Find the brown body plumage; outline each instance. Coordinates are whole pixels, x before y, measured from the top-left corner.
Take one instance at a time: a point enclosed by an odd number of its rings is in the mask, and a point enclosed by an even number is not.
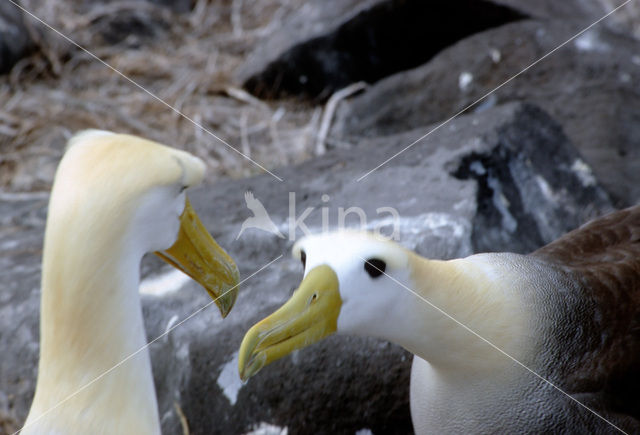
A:
[[[566,274],[568,280],[575,282],[584,308],[576,314],[585,316],[579,320],[585,330],[575,331],[573,339],[583,346],[582,357],[571,361],[571,368],[566,372],[565,387],[589,402],[614,412],[631,415],[640,422],[640,205],[604,216],[571,232],[531,254]]]

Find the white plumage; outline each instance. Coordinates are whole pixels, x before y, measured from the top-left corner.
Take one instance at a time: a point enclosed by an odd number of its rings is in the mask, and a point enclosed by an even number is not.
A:
[[[428,260],[393,243],[362,233],[333,233],[308,237],[295,244],[293,252],[305,265],[305,277],[287,304],[251,328],[242,342],[239,357],[240,374],[245,380],[272,361],[335,332],[386,339],[400,345],[415,354],[411,383],[411,412],[416,433],[611,433],[620,428],[632,434],[640,431],[640,217],[640,206],[601,218],[528,255],[489,253],[448,261]],[[555,384],[563,393],[528,370]]]
[[[203,228],[187,201],[183,189],[202,182],[204,163],[188,153],[163,146],[137,137],[93,130],[77,134],[71,141],[58,169],[50,199],[43,254],[40,357],[36,393],[22,434],[66,434],[70,433],[103,434],[158,434],[160,427],[149,355],[145,347],[146,340],[138,291],[140,259],[147,252],[160,251],[159,255],[197,280],[216,298],[224,316],[234,303],[236,291],[220,296],[237,283],[238,273],[234,263]]]

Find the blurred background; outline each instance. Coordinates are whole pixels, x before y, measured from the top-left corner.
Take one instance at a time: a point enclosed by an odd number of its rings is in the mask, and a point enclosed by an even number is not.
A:
[[[633,0],[588,30],[582,31],[622,4],[624,0],[385,0],[179,0],[80,1],[1,0],[0,13],[0,433],[14,433],[25,419],[35,386],[38,351],[39,268],[48,192],[67,140],[80,129],[97,128],[135,134],[194,153],[208,164],[206,183],[192,194],[192,202],[215,237],[237,261],[244,277],[281,255],[285,256],[247,282],[231,315],[223,323],[214,309],[208,309],[150,347],[164,433],[276,433],[411,433],[408,394],[411,354],[391,344],[373,339],[335,337],[269,366],[243,386],[237,378],[235,352],[246,329],[286,300],[302,275],[301,266],[287,255],[292,243],[304,230],[294,223],[304,210],[311,209],[305,223],[312,232],[325,228],[321,208],[326,208],[330,228],[338,225],[337,209],[359,206],[367,215],[366,227],[387,226],[377,210],[392,206],[401,216],[394,224],[402,244],[432,258],[450,258],[483,251],[529,252],[603,212],[640,203],[640,4]],[[207,303],[207,296],[191,282],[174,289],[162,279],[170,272],[151,257],[143,262],[143,302],[149,340]],[[261,201],[285,239],[253,228],[240,236],[241,223],[252,214],[243,196],[248,189]],[[410,145],[405,152],[369,174],[371,170]]]

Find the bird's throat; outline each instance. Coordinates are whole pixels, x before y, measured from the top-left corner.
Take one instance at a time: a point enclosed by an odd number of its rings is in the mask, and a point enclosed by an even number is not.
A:
[[[73,240],[57,240],[55,236],[46,237],[43,267],[41,315],[41,351],[36,392],[29,419],[57,405],[51,413],[58,416],[81,411],[87,424],[99,420],[101,415],[121,415],[126,422],[128,415],[146,422],[152,427],[157,425],[157,407],[148,351],[144,347],[146,340],[138,290],[140,254],[127,247],[121,239],[96,236],[92,238],[77,237]],[[72,241],[91,240],[85,244]]]
[[[412,313],[418,327],[403,346],[436,367],[440,366],[448,370],[479,371],[498,369],[513,362],[499,350],[519,356],[523,356],[528,319],[521,302],[509,284],[511,273],[508,266],[487,254],[447,261],[430,260],[416,256],[411,259],[412,279],[416,293]]]

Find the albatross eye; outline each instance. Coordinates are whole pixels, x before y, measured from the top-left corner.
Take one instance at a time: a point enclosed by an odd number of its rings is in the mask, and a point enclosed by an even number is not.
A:
[[[374,258],[366,260],[364,264],[364,268],[369,275],[373,278],[376,278],[382,275],[385,271],[386,267],[386,263],[382,260]]]
[[[179,193],[181,193],[187,189],[189,187],[185,185],[184,185],[182,186],[181,187]]]
[[[302,263],[304,270],[306,267],[306,255],[305,251],[301,251],[300,255],[300,259]]]

